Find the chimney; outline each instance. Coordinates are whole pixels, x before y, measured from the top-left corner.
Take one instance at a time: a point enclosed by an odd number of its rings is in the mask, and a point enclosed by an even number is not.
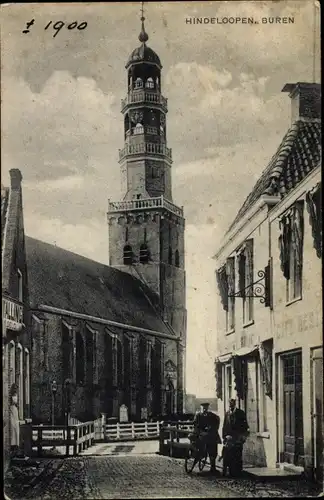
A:
[[[282,90],[282,92],[289,92],[289,96],[292,100],[291,113],[291,118],[292,124],[298,120],[304,121],[321,120],[321,85],[317,83],[309,83],[299,82],[297,83],[287,83]]]
[[[12,169],[8,172],[10,173],[11,183],[11,189],[15,190],[19,190],[21,187],[22,175],[19,169]]]

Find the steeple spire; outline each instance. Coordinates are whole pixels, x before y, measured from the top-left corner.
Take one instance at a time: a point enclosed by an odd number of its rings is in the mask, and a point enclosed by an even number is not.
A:
[[[147,42],[149,37],[145,31],[144,23],[145,19],[144,14],[144,3],[142,0],[141,5],[141,20],[142,26],[141,31],[139,35],[139,41],[144,44]]]

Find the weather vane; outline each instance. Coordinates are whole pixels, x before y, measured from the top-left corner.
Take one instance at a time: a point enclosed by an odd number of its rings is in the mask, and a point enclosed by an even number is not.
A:
[[[144,23],[145,19],[144,14],[144,3],[142,0],[141,5],[141,17],[142,27],[141,32],[139,36],[139,39],[144,45],[147,40],[148,40],[148,36],[146,32],[145,31]]]

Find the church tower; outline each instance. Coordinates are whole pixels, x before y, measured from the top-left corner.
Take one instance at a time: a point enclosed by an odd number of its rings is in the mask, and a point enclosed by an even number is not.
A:
[[[147,46],[148,36],[144,27],[144,19],[142,11],[142,28],[139,36],[140,46],[132,52],[126,64],[127,76],[127,94],[121,103],[124,126],[124,147],[119,150],[119,158],[124,196],[122,201],[113,202],[109,200],[108,221],[109,225],[109,264],[138,278],[154,293],[158,310],[163,319],[182,340],[185,345],[186,327],[184,239],[185,223],[183,209],[174,204],[172,198],[172,151],[167,145],[167,128],[166,118],[168,109],[167,100],[162,94],[162,85],[161,78],[162,66],[159,56]]]

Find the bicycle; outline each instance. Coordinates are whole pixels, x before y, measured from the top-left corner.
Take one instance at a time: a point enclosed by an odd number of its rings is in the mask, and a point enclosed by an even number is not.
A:
[[[185,465],[185,470],[188,474],[192,473],[194,467],[198,464],[199,471],[202,471],[208,462],[208,456],[207,444],[204,444],[203,448],[198,448],[191,439],[191,444],[188,450],[188,454],[186,455],[185,460],[184,467]]]

